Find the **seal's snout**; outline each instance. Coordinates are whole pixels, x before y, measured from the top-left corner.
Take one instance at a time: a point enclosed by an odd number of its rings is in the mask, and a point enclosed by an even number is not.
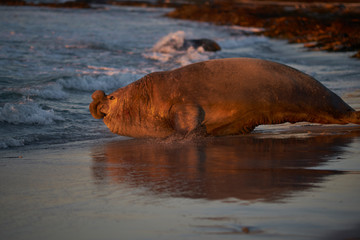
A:
[[[95,119],[100,119],[104,118],[105,114],[100,111],[101,105],[101,100],[102,100],[107,97],[106,96],[104,92],[100,90],[96,90],[92,95],[93,102],[90,103],[89,108],[90,112]]]
[[[99,90],[95,91],[92,95],[92,99],[95,101],[98,101],[105,97],[106,96],[104,92],[105,91]]]

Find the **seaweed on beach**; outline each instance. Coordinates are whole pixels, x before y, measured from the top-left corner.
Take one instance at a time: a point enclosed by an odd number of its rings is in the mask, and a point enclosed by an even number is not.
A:
[[[248,27],[256,27],[263,28],[263,31],[257,34],[264,34],[265,36],[283,39],[288,39],[290,43],[304,43],[304,46],[317,50],[336,51],[358,51],[353,57],[360,58],[360,4],[318,3],[307,4],[305,3],[288,3],[273,2],[241,3],[233,1],[227,1],[225,2],[216,2],[212,4],[189,4],[178,7],[173,11],[167,14],[168,17],[191,20],[209,22],[220,25],[238,25]]]

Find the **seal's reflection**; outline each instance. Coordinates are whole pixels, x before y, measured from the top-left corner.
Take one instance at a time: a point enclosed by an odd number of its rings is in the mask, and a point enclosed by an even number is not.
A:
[[[351,143],[354,134],[344,134],[339,136],[320,136],[305,138],[290,138],[286,139],[266,138],[259,138],[246,136],[206,139],[202,141],[183,143],[163,144],[150,141],[134,139],[108,143],[93,150],[93,173],[98,184],[105,184],[109,182],[124,183],[135,188],[145,188],[154,194],[166,194],[173,197],[180,197],[214,199],[235,198],[245,200],[278,201],[298,191],[309,189],[324,180],[328,176],[342,173],[338,171],[310,169],[340,156],[343,152],[344,147]]]

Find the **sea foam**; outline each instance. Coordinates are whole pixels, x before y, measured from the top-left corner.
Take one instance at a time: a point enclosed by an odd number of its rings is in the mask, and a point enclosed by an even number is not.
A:
[[[69,95],[64,91],[63,86],[57,83],[51,83],[53,84],[49,84],[42,86],[29,88],[24,88],[20,90],[21,93],[27,96],[36,96],[45,99],[56,99],[54,100],[66,99]]]
[[[18,139],[10,137],[7,137],[0,140],[0,149],[4,149],[14,147],[18,147],[23,146],[27,144],[28,144],[34,140],[33,138],[26,138]]]
[[[214,53],[209,52],[205,52],[203,47],[195,48],[191,46],[185,49],[183,49],[184,44],[186,35],[184,31],[178,31],[176,32],[170,33],[162,38],[156,43],[155,43],[153,47],[150,51],[143,54],[143,57],[154,60],[159,61],[162,63],[170,62],[171,61],[180,65],[183,66],[196,62],[209,60]]]
[[[61,116],[56,115],[52,109],[46,110],[44,109],[36,103],[30,100],[26,100],[16,103],[7,103],[2,107],[0,107],[0,122],[4,122],[12,124],[32,124],[45,125],[52,124],[56,121],[65,121]]]
[[[171,53],[175,52],[184,45],[185,37],[185,32],[183,31],[176,31],[178,32],[171,33],[167,35],[162,38],[154,45],[152,49],[154,52],[165,53]]]
[[[124,86],[142,77],[148,72],[143,70],[139,71],[134,70],[130,69],[117,69],[113,68],[103,67],[88,66],[88,69],[82,71],[78,76],[70,78],[63,78],[58,80],[57,83],[61,85],[65,89],[82,91],[91,92],[96,90],[111,91]]]
[[[19,88],[17,87],[11,87],[5,88],[4,87],[3,92],[9,96],[19,94],[27,98],[31,98],[36,97],[44,99],[55,100],[59,100],[68,98],[68,94],[66,93],[61,85],[57,83],[48,83],[43,85],[39,84],[35,86],[28,86]]]

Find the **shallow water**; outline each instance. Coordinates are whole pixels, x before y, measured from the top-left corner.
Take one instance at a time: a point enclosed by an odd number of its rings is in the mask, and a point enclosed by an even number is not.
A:
[[[312,75],[338,94],[345,97],[356,108],[360,102],[359,61],[348,57],[353,53],[340,53],[332,54],[321,52],[310,52],[298,45],[289,45],[284,41],[271,40],[260,36],[249,36],[244,32],[257,30],[228,26],[220,26],[169,19],[162,17],[169,9],[117,7],[108,6],[102,9],[85,10],[81,9],[54,9],[30,7],[8,7],[0,6],[0,13],[0,67],[0,149],[29,145],[34,146],[49,144],[73,142],[88,139],[109,138],[114,137],[101,122],[92,118],[88,110],[88,105],[91,101],[91,92],[101,89],[109,93],[151,72],[176,68],[194,62],[217,58],[234,57],[255,57],[273,60],[287,64]],[[204,52],[202,48],[179,51],[175,48],[186,39],[209,38],[218,42],[223,49],[217,53]]]
[[[0,239],[236,239],[240,238],[279,239],[342,239],[360,236],[360,205],[359,166],[360,132],[358,126],[326,126],[304,123],[257,127],[253,133],[245,136],[187,140],[172,142],[136,140],[111,134],[101,121],[93,119],[87,109],[93,90],[102,89],[108,93],[154,71],[173,69],[190,63],[209,59],[229,57],[258,57],[284,63],[310,74],[341,96],[354,108],[360,109],[360,62],[348,57],[353,53],[332,53],[308,51],[300,45],[290,45],[283,41],[248,35],[243,32],[257,30],[228,26],[218,26],[164,18],[163,14],[170,9],[114,7],[92,10],[0,6]],[[211,53],[192,48],[182,51],[175,49],[186,38],[209,38],[218,42],[222,48],[221,52]]]
[[[274,138],[273,133],[257,133],[244,136],[202,139],[172,143],[134,139],[120,139],[96,144],[86,141],[73,146],[66,144],[53,148],[19,152],[6,152],[2,159],[0,170],[1,211],[0,226],[2,239],[110,239],[236,239],[240,238],[247,239],[345,239],[359,237],[360,211],[359,175],[360,171],[359,162],[360,129],[356,127],[339,133],[302,137],[296,136],[296,131],[286,131],[288,137]]]

